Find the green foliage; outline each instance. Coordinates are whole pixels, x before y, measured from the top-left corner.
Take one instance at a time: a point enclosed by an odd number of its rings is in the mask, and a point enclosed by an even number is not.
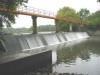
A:
[[[16,9],[19,5],[23,5],[23,4],[28,2],[28,0],[0,0],[0,4],[1,3],[3,4],[1,5],[0,6],[3,7],[10,9]]]
[[[80,17],[80,18],[82,21],[86,21],[87,17],[90,15],[90,11],[89,10],[85,8],[86,9],[82,9],[79,11]]]
[[[80,15],[73,9],[69,7],[64,7],[57,12],[57,17],[71,18],[74,19],[79,20],[80,19]],[[60,28],[60,31],[69,31],[69,23],[62,21],[57,21],[56,24],[57,22]],[[76,24],[73,24],[73,27],[75,27],[74,25]],[[75,29],[77,28],[73,28]]]
[[[7,33],[11,33],[9,34],[16,33],[32,33],[32,27],[30,28],[13,28],[9,27],[7,28],[2,28],[2,32]],[[46,32],[51,31],[49,32],[54,31],[55,31],[55,26],[53,25],[42,25],[37,27],[39,33],[40,32]]]
[[[33,33],[29,31],[29,28],[13,28],[9,27],[7,28],[3,28],[2,30],[3,32],[12,34],[13,33]]]
[[[80,18],[79,14],[77,14],[75,10],[69,7],[64,7],[57,12],[57,17],[72,18],[75,19],[79,19]]]
[[[48,31],[55,31],[55,26],[53,25],[40,25],[42,26],[38,26],[38,28],[37,28],[39,32]]]
[[[16,14],[5,12],[0,11],[0,27],[1,27],[5,26],[10,27],[12,23],[15,23],[15,16],[18,16]],[[4,8],[16,10],[18,6],[23,5],[25,2],[26,4],[28,0],[0,0],[0,8]]]
[[[94,13],[88,17],[87,24],[88,29],[93,30],[100,30],[100,11],[98,11]]]
[[[51,31],[55,31],[55,26],[53,25],[41,25],[37,27],[38,32],[46,32]],[[31,31],[32,31],[32,27],[28,30]]]

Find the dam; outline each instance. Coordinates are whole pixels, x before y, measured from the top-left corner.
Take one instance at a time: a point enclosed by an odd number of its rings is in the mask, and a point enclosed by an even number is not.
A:
[[[6,34],[8,35],[4,35],[2,41],[0,39],[0,43],[3,45],[3,49],[5,50],[1,50],[6,52],[17,51],[26,51],[39,48],[44,48],[42,47],[53,45],[60,44],[65,42],[72,41],[80,39],[88,38],[90,36],[85,32],[63,32],[61,33],[52,33],[38,34],[18,34],[20,35],[16,34],[12,35],[13,34],[10,35]]]
[[[54,49],[58,48],[59,50],[59,47],[64,45],[68,45],[68,43],[76,41],[83,40],[89,38],[89,35],[85,32],[61,32],[59,33],[47,33],[31,34],[6,34],[2,36],[4,38],[0,39],[0,73],[5,74],[9,73],[12,74],[14,73],[14,74],[15,75],[15,73],[22,73],[21,72],[23,73],[22,69],[28,69],[28,70],[24,70],[26,73],[29,70],[28,68],[31,66],[33,66],[35,71],[38,65],[40,67],[45,66],[52,63],[51,60],[52,60],[52,56],[49,55],[52,53],[51,50]]]

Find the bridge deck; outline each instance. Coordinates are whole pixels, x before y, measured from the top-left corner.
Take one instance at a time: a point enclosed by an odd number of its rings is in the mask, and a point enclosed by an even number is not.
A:
[[[12,10],[4,8],[0,8],[0,11],[8,12],[18,14],[32,16],[34,16],[46,18],[59,20],[67,22],[70,22],[80,24],[85,24],[85,22],[78,20],[76,20],[69,18],[55,17],[57,16],[53,13],[43,10],[34,8],[25,7],[21,7],[16,10]]]

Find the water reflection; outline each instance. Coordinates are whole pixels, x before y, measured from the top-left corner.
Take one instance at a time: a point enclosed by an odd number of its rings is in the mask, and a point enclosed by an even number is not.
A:
[[[23,69],[24,66],[25,72],[24,70],[25,74],[26,75],[31,75],[30,72],[37,72],[35,73],[39,72],[42,73],[46,72],[49,73],[53,72],[64,73],[72,74],[71,73],[77,74],[88,75],[86,74],[91,75],[100,75],[100,65],[99,67],[100,61],[100,38],[98,37],[94,37],[96,38],[91,38],[87,40],[85,40],[71,41],[66,43],[54,45],[48,46],[46,48],[40,49],[38,50],[37,48],[36,52],[37,52],[44,50],[44,51],[47,50],[47,51],[38,55],[30,56],[28,60],[25,59],[20,61],[19,63],[18,61],[19,65],[22,61],[26,60],[27,61],[23,63],[26,65],[22,65],[21,66],[23,67],[19,67]],[[35,53],[35,51],[31,52],[28,53]],[[29,65],[30,61],[31,63],[29,67]],[[10,64],[9,66],[11,67]],[[26,70],[25,67],[25,66],[26,66]],[[2,72],[2,67],[1,70]],[[16,66],[17,68],[17,65]],[[13,70],[13,67],[12,68]]]
[[[66,46],[62,47],[62,48],[61,50],[53,51],[52,54],[57,57],[53,58],[54,61],[54,58],[56,62],[54,63],[53,61],[53,72],[64,73],[76,73],[81,74],[96,75],[100,75],[100,65],[99,67],[100,61],[100,39],[99,37],[97,38],[92,38],[84,42],[79,43],[71,46],[67,46],[66,48]]]

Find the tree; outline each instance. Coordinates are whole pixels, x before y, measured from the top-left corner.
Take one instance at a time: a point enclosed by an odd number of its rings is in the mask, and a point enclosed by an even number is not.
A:
[[[86,21],[87,18],[90,14],[89,10],[85,8],[86,9],[81,9],[79,12],[80,16],[80,20],[85,21]]]
[[[49,31],[50,32],[55,31],[55,26],[53,25],[41,25],[37,27],[38,32],[48,32]],[[32,27],[28,30],[31,32],[32,31]]]
[[[100,0],[98,0],[96,1],[100,3]]]
[[[57,12],[57,17],[70,18],[78,20],[80,19],[80,15],[73,9],[69,7],[64,7]],[[59,26],[59,30],[62,31],[69,31],[69,23],[62,21],[58,21],[58,23],[57,23]],[[76,24],[71,24],[74,26],[74,30],[77,30],[75,26],[74,25]]]
[[[97,2],[100,2],[100,0],[97,0]]]
[[[88,9],[84,8],[83,8],[78,12],[80,16],[80,20],[83,21],[85,21],[85,23],[87,19],[90,14],[90,11]],[[86,31],[87,27],[86,29],[86,25],[81,25],[81,27],[80,27],[82,31]]]
[[[87,20],[87,25],[88,29],[95,30],[100,30],[100,11],[98,11],[94,13],[89,16]]]
[[[15,23],[15,18],[17,15],[12,13],[0,11],[0,28],[2,28],[4,26],[10,27],[12,23]],[[29,1],[27,0],[0,0],[0,8],[5,8],[13,10],[16,10],[18,6],[23,5]]]

